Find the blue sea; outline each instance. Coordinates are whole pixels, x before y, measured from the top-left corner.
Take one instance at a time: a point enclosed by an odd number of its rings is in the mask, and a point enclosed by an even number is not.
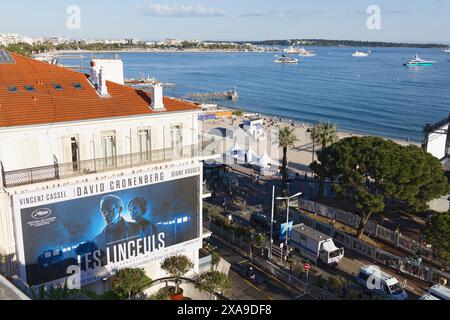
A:
[[[223,91],[238,88],[239,100],[235,103],[223,100],[216,103],[248,111],[278,116],[308,123],[312,123],[325,120],[337,123],[340,130],[376,135],[419,142],[423,139],[422,128],[428,123],[434,123],[448,116],[450,109],[450,56],[439,49],[389,48],[374,48],[368,58],[355,58],[351,55],[357,48],[309,48],[317,52],[317,57],[294,57],[300,59],[297,65],[274,64],[275,53],[121,53],[120,57],[124,63],[126,78],[155,77],[160,81],[176,83],[176,88],[165,88],[165,95],[182,98],[193,93]],[[423,58],[434,60],[438,62],[432,67],[408,68],[402,65],[417,52]],[[71,60],[61,60],[64,65],[77,65],[81,61]],[[92,54],[84,54],[83,64],[87,66]],[[95,57],[111,58],[113,54],[99,54]]]

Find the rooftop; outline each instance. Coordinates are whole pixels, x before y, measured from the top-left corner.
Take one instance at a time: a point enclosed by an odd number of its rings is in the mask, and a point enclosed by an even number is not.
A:
[[[88,75],[12,53],[0,50],[0,127],[7,127],[99,119],[154,114],[168,112],[175,112],[195,110],[201,110],[197,105],[172,98],[164,97],[165,111],[154,111],[150,106],[152,98],[150,93],[135,89],[108,81],[106,83],[109,95],[108,97],[102,97],[91,83]]]

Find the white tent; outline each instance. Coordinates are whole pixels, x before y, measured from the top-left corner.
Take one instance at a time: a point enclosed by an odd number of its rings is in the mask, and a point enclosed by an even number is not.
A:
[[[250,148],[249,148],[246,154],[247,156],[247,163],[249,164],[253,164],[257,162],[258,161],[258,157],[256,153]]]
[[[235,159],[240,161],[245,162],[246,149],[240,148],[238,144],[236,142],[235,144],[232,148],[225,152],[225,156],[229,158]]]
[[[272,167],[270,166],[276,166],[278,165],[277,161],[272,160],[267,153],[268,152],[264,152],[258,159],[256,163],[254,163],[254,165],[262,169],[267,169]]]

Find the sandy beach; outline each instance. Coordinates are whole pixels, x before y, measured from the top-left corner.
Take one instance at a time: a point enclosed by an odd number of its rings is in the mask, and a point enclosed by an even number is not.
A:
[[[294,147],[288,150],[288,154],[289,168],[292,173],[298,173],[302,175],[311,172],[309,166],[313,160],[313,150],[314,148],[316,152],[321,149],[316,144],[313,149],[313,143],[308,129],[313,129],[312,125],[288,119],[281,119],[265,115],[261,115],[261,118],[264,119],[264,126],[266,130],[270,128],[275,129],[286,127],[295,127],[295,134],[298,140]],[[248,117],[245,115],[232,118],[225,118],[213,120],[209,120],[202,122],[203,127],[202,132],[208,132],[213,129],[221,128],[230,129],[228,130],[238,129]],[[338,127],[338,138],[341,139],[354,136],[363,136],[363,135],[350,132],[342,131],[341,132]],[[420,146],[418,143],[410,142],[403,140],[389,139],[401,145],[415,145]],[[279,153],[281,158],[282,151],[280,147]],[[316,155],[314,158],[317,159]]]

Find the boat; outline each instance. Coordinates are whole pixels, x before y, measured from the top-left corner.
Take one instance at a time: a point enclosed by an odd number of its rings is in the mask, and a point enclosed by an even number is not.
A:
[[[371,52],[370,51],[366,52],[357,51],[353,53],[352,56],[355,57],[367,57],[369,56]]]
[[[448,48],[443,51],[446,53],[450,53],[450,48]]]
[[[317,54],[313,51],[309,51],[303,48],[301,48],[300,51],[299,56],[306,57],[315,57],[316,55]]]
[[[416,54],[414,58],[403,64],[405,65],[403,66],[412,67],[431,66],[435,65],[435,61],[428,60],[420,58],[417,54]]]
[[[285,49],[282,51],[286,54],[298,54],[299,56],[310,57],[316,56],[315,52],[306,50],[305,48],[296,48],[291,46],[287,49]]]
[[[298,63],[298,59],[288,57],[284,55],[281,55],[283,56],[277,58],[274,62],[276,63],[289,64],[294,64]]]

